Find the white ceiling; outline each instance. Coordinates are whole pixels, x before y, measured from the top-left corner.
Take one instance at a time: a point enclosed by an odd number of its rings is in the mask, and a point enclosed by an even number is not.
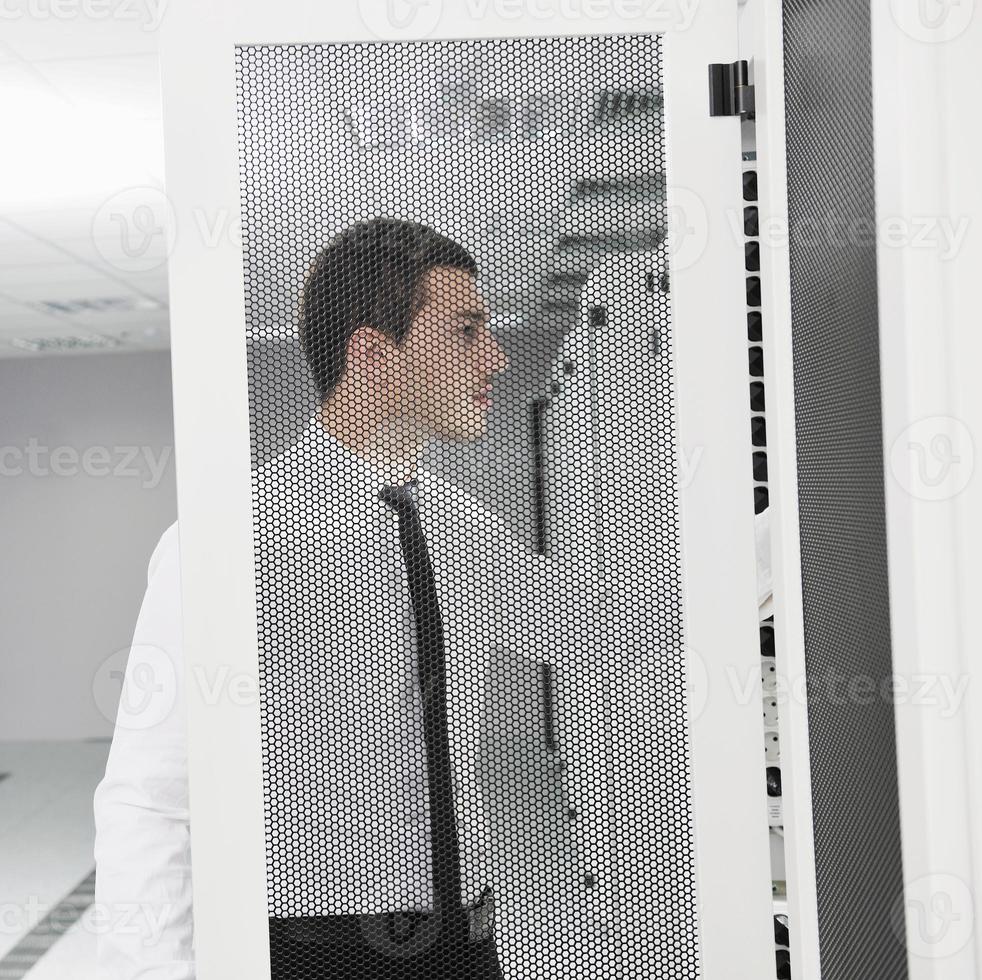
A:
[[[163,184],[163,159],[154,3],[109,5],[92,5],[87,17],[83,5],[61,6],[75,16],[55,16],[59,4],[18,4],[8,9],[21,13],[5,20],[0,46],[0,125],[7,151],[0,157],[0,357],[36,356],[98,350],[162,349],[168,347],[168,326]]]
[[[110,350],[166,349],[169,345],[166,266],[169,205],[163,191],[163,139],[158,72],[156,19],[164,13],[166,0],[119,0],[107,4],[7,3],[0,21],[0,126],[5,152],[0,153],[0,357],[23,357]],[[614,140],[608,128],[597,131],[597,146],[575,161],[576,177],[616,175],[623,164],[616,157],[625,141]],[[564,206],[563,215],[537,212],[531,230],[537,242],[545,231],[605,231],[586,201],[581,213]],[[516,196],[504,194],[501,219],[513,235],[526,217],[513,213]],[[522,282],[521,270],[509,269],[499,277],[513,286]],[[597,93],[578,93],[588,110]],[[607,218],[622,222],[616,208]]]

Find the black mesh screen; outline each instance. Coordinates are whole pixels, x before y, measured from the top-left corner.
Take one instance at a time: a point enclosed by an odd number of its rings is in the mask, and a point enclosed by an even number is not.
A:
[[[665,219],[661,49],[656,35],[239,47],[236,56],[251,422],[272,977],[696,977],[698,962],[687,743]]]
[[[832,6],[814,0],[784,0],[784,20],[792,313],[803,597],[820,950],[824,980],[907,977],[902,918],[892,922],[903,898],[893,704],[881,694],[890,687],[891,659],[879,379],[869,4],[860,1]]]

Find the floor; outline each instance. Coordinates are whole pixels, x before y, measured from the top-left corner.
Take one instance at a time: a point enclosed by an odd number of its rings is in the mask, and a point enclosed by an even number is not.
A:
[[[92,796],[105,768],[109,739],[71,742],[0,742],[0,980],[96,980],[96,934],[92,917],[94,878]]]

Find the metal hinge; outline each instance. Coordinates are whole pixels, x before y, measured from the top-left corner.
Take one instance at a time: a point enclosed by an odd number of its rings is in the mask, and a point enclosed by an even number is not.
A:
[[[748,84],[748,63],[745,59],[729,64],[718,63],[709,65],[709,103],[711,116],[731,116],[738,115],[746,119],[753,119],[755,115],[755,106],[754,87]]]

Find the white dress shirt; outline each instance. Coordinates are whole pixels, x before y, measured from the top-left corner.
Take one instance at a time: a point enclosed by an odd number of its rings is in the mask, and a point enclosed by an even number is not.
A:
[[[412,605],[398,534],[398,514],[378,497],[380,487],[397,481],[330,435],[315,414],[297,444],[259,470],[256,477],[256,548],[262,703],[270,915],[308,915],[431,907],[424,737],[415,656]],[[113,926],[98,933],[100,966],[110,980],[193,980],[190,841],[188,808],[186,716],[178,529],[176,521],[164,532],[149,561],[147,591],[138,617],[106,770],[94,796],[97,907],[107,910]],[[508,637],[515,647],[515,616],[501,585],[540,557],[530,554],[499,518],[453,485],[420,468],[415,494],[438,586],[446,636],[448,717],[465,902],[494,880],[494,839],[480,771],[489,651]],[[523,650],[538,654],[547,644],[545,623],[519,624]],[[762,611],[769,594],[769,555],[758,552]],[[766,540],[766,511],[758,520],[758,549]]]
[[[257,584],[263,591],[259,604],[270,915],[323,914],[431,907],[424,734],[415,653],[412,605],[398,531],[398,514],[377,495],[393,478],[334,438],[315,415],[297,443],[257,473]],[[94,794],[97,905],[112,911],[117,926],[99,933],[100,964],[110,978],[193,978],[185,695],[178,526],[176,522],[164,532],[150,559],[147,591],[137,620],[106,771]],[[421,469],[415,494],[436,577],[446,633],[449,724],[465,901],[475,900],[488,880],[490,847],[477,772],[485,653],[495,631],[493,559],[518,558],[524,549],[499,518],[450,484]],[[359,805],[344,795],[355,789],[373,805]]]
[[[261,471],[256,485],[257,583],[258,592],[270,913],[275,916],[365,913],[432,908],[425,740],[411,595],[400,539],[398,513],[378,496],[391,477],[331,437],[315,415],[299,441]],[[497,560],[518,546],[478,523],[474,505],[426,471],[419,471],[415,496],[440,595],[446,646],[448,721],[465,902],[477,899],[488,880],[489,842],[474,746],[478,741],[489,637],[495,634],[490,596]]]

